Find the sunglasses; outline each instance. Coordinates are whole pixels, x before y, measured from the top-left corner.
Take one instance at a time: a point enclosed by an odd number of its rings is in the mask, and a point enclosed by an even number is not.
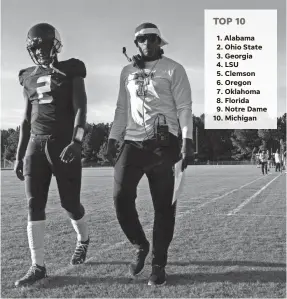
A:
[[[137,42],[142,43],[143,43],[147,40],[152,43],[156,42],[156,41],[158,37],[158,35],[154,34],[147,34],[145,35],[140,35],[136,37]]]

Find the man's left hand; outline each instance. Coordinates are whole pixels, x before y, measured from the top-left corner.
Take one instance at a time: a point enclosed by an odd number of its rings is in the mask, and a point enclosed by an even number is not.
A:
[[[182,171],[183,171],[187,168],[188,164],[188,162],[194,158],[194,154],[193,143],[192,139],[187,138],[183,138],[183,142],[181,151],[182,161]]]
[[[71,142],[69,145],[64,148],[60,155],[61,161],[65,163],[71,163],[75,158],[80,157],[81,157],[81,144],[76,142]]]

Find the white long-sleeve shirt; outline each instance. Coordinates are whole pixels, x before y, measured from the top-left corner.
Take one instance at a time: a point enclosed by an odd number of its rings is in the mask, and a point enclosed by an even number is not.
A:
[[[147,138],[147,134],[150,139],[153,135],[154,127],[157,123],[159,113],[165,115],[169,131],[173,135],[178,136],[179,127],[178,118],[182,132],[182,137],[192,139],[193,126],[192,115],[192,105],[190,84],[187,75],[183,66],[169,58],[164,56],[157,61],[145,62],[145,70],[140,70],[131,64],[124,67],[121,73],[119,93],[112,128],[110,132],[109,138],[119,140],[125,130],[125,140],[141,141]],[[161,123],[164,118],[160,117]]]

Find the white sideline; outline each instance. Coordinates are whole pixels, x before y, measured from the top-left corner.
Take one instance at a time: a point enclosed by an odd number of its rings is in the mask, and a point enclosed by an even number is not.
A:
[[[253,183],[254,182],[263,178],[263,176],[261,177],[260,175],[260,177],[254,180],[239,187],[221,195],[212,199],[189,210],[177,212],[176,214],[177,214],[176,218],[180,218],[182,216],[186,214],[194,211],[205,206],[206,205],[215,201],[218,199],[222,198],[235,192]],[[178,206],[182,208],[183,207],[191,208],[189,207],[191,206],[180,206],[180,202],[185,203],[188,201],[180,201],[180,199],[178,202]],[[118,221],[116,220],[118,219],[107,222],[107,224]]]
[[[277,176],[273,179],[270,181],[264,186],[251,196],[245,200],[237,207],[227,214],[227,215],[231,216],[229,215],[233,215],[235,214],[239,211],[254,198],[257,196],[264,190],[274,181],[279,177],[281,176],[279,175]]]
[[[260,177],[256,179],[239,187],[232,190],[220,196],[214,198],[204,203],[197,206],[193,209],[191,210],[193,211],[203,207],[210,203],[211,203],[217,200],[218,199],[222,198],[235,192],[249,185],[258,180],[262,179],[264,177]]]

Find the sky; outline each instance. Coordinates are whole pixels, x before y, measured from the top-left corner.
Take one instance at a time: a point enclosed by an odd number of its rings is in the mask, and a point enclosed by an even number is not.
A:
[[[169,43],[164,49],[166,56],[177,61],[185,67],[191,84],[193,101],[193,112],[197,117],[204,112],[204,9],[278,9],[278,117],[286,111],[286,0],[158,0],[147,0],[143,1],[133,0],[28,0],[1,0],[1,129],[14,128],[20,124],[23,114],[24,104],[21,87],[18,81],[18,73],[20,69],[33,65],[25,45],[27,33],[31,27],[38,23],[46,22],[56,27],[60,34],[62,40],[63,48],[58,60],[65,60],[73,57],[80,59],[85,62],[87,70],[87,77],[85,81],[88,100],[88,108],[87,121],[91,123],[109,122],[113,120],[119,85],[119,78],[121,70],[128,62],[122,52],[122,47],[126,47],[128,56],[137,54],[137,49],[133,42],[135,28],[143,22],[152,22],[158,26],[162,35]]]

